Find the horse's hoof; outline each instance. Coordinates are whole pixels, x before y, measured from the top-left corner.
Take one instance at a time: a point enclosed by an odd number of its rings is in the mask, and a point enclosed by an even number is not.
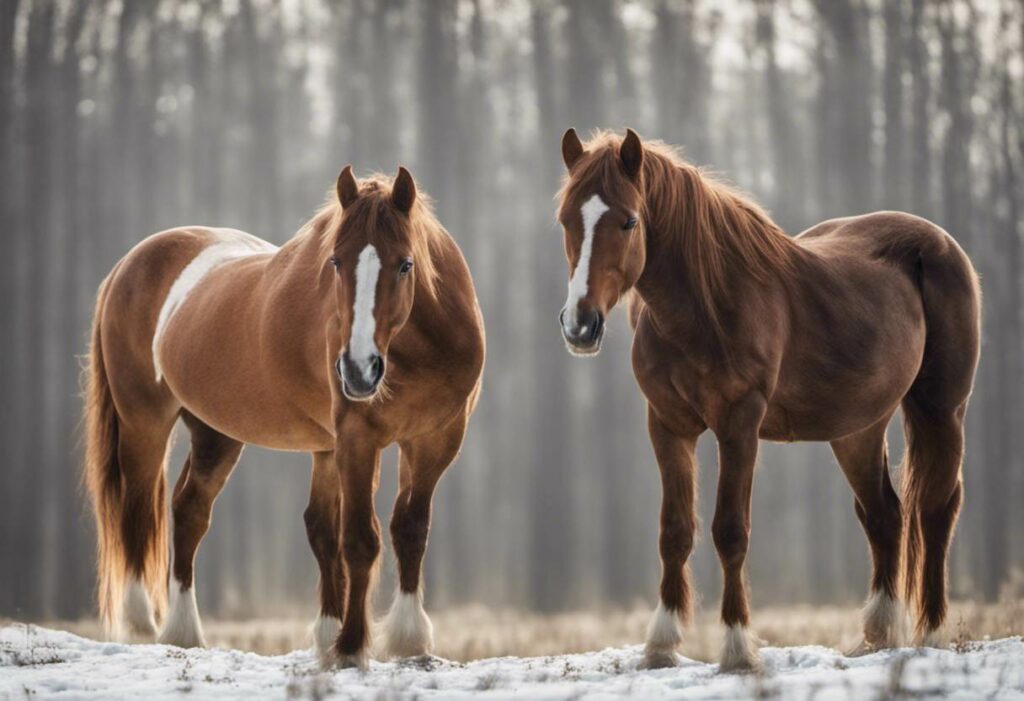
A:
[[[858,657],[874,653],[880,649],[870,643],[868,643],[866,639],[861,639],[857,644],[845,651],[845,656],[850,657]]]
[[[754,642],[746,628],[738,625],[728,626],[726,633],[726,638],[718,671],[726,673],[761,672],[763,667]]]
[[[638,668],[642,670],[652,670],[670,668],[678,666],[679,662],[677,654],[672,651],[658,650],[660,651],[646,651],[645,655]]]
[[[365,672],[368,668],[368,654],[364,651],[352,654],[344,654],[333,651],[328,661],[327,667],[340,670],[349,669],[357,669]]]

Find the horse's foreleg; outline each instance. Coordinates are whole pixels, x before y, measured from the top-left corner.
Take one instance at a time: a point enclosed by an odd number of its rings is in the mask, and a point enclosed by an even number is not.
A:
[[[648,406],[648,429],[661,474],[663,494],[660,522],[659,548],[662,564],[662,574],[659,603],[647,631],[644,666],[651,668],[673,666],[677,663],[675,651],[682,639],[681,622],[688,620],[691,612],[689,573],[686,564],[692,549],[697,525],[695,507],[696,466],[695,449],[699,430],[695,430],[691,436],[682,437],[671,431],[655,414],[653,408]]]
[[[316,651],[322,661],[327,661],[332,647],[339,634],[344,617],[345,575],[341,547],[341,498],[340,481],[333,450],[314,454],[309,504],[304,513],[304,518],[308,539],[320,569],[319,592],[320,610],[313,628],[313,634]]]
[[[367,667],[370,628],[366,607],[372,578],[381,548],[380,526],[375,514],[373,499],[376,490],[381,451],[366,438],[367,430],[357,431],[338,431],[338,445],[343,447],[335,452],[342,493],[342,550],[347,573],[347,600],[342,628],[334,647],[334,663],[341,667]]]
[[[398,564],[399,588],[384,623],[384,648],[387,655],[393,657],[413,657],[429,654],[433,644],[432,626],[423,606],[421,567],[426,548],[430,521],[432,497],[439,479],[458,454],[465,432],[466,420],[459,420],[445,430],[430,434],[401,444],[401,469],[399,490],[390,522],[390,531]]]
[[[890,416],[863,431],[832,442],[832,448],[841,467],[855,494],[855,509],[869,542],[872,558],[871,592],[864,611],[864,643],[855,652],[899,646],[904,642],[906,635],[906,617],[899,596],[900,557],[902,522],[900,502],[890,481],[886,451],[885,432]]]
[[[183,418],[191,433],[191,448],[183,473],[176,486],[172,505],[174,520],[174,547],[173,580],[170,585],[171,603],[170,609],[158,642],[185,647],[200,647],[206,645],[198,612],[194,587],[194,560],[199,544],[210,527],[213,502],[223,488],[242,451],[243,444],[220,433],[188,414],[184,414]]]
[[[743,569],[748,546],[751,524],[751,498],[754,470],[757,456],[759,427],[765,413],[766,403],[762,395],[753,393],[729,407],[723,420],[716,429],[719,447],[720,472],[716,508],[712,526],[713,538],[723,570],[722,621],[726,627],[726,639],[721,658],[720,670],[724,671],[754,669],[760,665],[754,642],[749,633],[749,607]]]

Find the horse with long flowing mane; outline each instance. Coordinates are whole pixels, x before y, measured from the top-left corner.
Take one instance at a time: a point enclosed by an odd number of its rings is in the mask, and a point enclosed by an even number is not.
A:
[[[385,651],[392,656],[413,657],[430,652],[432,629],[422,605],[421,573],[435,485],[458,454],[479,393],[484,359],[483,322],[469,271],[456,243],[437,221],[404,167],[394,180],[376,175],[359,183],[346,166],[327,205],[280,249],[240,231],[199,227],[176,228],[148,237],[119,261],[100,287],[93,325],[86,393],[86,477],[98,523],[99,608],[110,634],[125,630],[152,640],[163,618],[159,641],[184,646],[204,645],[194,588],[194,555],[210,523],[212,506],[247,443],[313,454],[312,485],[304,523],[320,569],[320,612],[313,630],[316,647],[325,663],[366,666],[368,638],[367,598],[380,549],[380,527],[373,508],[383,448],[395,442],[400,446],[399,488],[390,525],[399,571],[399,588],[385,623]],[[191,450],[173,492],[173,558],[170,611],[164,616],[168,585],[165,467],[169,436],[179,416],[191,433]]]
[[[648,427],[663,484],[659,549],[663,567],[659,603],[646,636],[645,664],[654,667],[675,664],[681,629],[691,610],[687,562],[695,538],[695,444],[708,427],[717,437],[720,471],[712,534],[724,574],[721,616],[727,629],[721,669],[756,668],[760,662],[750,634],[748,597],[743,570],[751,528],[751,492],[759,439],[829,441],[855,496],[855,506],[873,556],[861,651],[899,645],[903,641],[901,598],[915,606],[917,644],[937,644],[946,612],[946,557],[962,498],[961,465],[965,414],[979,354],[980,286],[971,263],[952,237],[935,224],[905,213],[883,212],[826,221],[790,239],[757,206],[733,189],[707,176],[660,143],[643,141],[630,129],[624,139],[602,131],[585,145],[571,128],[563,135],[562,156],[568,170],[558,209],[571,273],[568,298],[560,317],[564,339],[573,354],[598,352],[608,312],[631,290],[630,319],[634,326],[633,367],[648,407]],[[885,436],[888,421],[901,406],[908,449],[902,468],[902,499],[890,482]]]

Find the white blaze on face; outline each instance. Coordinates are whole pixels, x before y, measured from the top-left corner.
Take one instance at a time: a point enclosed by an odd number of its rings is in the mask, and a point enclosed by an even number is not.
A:
[[[355,272],[355,295],[353,308],[352,327],[348,350],[350,359],[358,365],[368,381],[372,379],[372,367],[368,362],[372,356],[379,354],[374,340],[375,328],[374,309],[377,283],[381,266],[380,260],[376,250],[372,244],[368,244],[359,254]]]
[[[593,246],[593,242],[596,226],[601,217],[609,208],[598,194],[594,194],[584,204],[581,209],[583,224],[583,240],[578,261],[568,284],[568,295],[566,305],[568,316],[567,321],[569,326],[574,328],[577,324],[577,306],[579,301],[587,296],[588,291],[589,269]]]

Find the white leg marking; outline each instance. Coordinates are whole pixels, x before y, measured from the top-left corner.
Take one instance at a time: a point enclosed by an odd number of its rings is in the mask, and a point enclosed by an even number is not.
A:
[[[865,638],[865,646],[871,649],[891,648],[903,646],[907,638],[907,619],[905,610],[901,602],[884,591],[875,591],[869,597],[863,610],[863,622]]]
[[[125,589],[122,608],[124,619],[127,625],[129,633],[146,638],[150,641],[156,638],[157,630],[153,610],[148,593],[141,581],[133,578]]]
[[[566,306],[568,313],[568,323],[571,328],[575,328],[577,324],[577,307],[579,300],[585,298],[588,292],[589,274],[590,261],[593,247],[593,242],[596,226],[601,217],[609,208],[600,195],[594,194],[584,204],[581,209],[583,224],[583,240],[578,261],[569,282]]]
[[[367,244],[358,257],[355,273],[355,297],[353,305],[353,319],[348,351],[350,359],[359,365],[367,381],[372,380],[372,367],[367,361],[379,352],[374,341],[375,327],[374,311],[377,281],[380,273],[381,265],[377,251],[372,244]]]
[[[218,230],[227,239],[208,246],[183,268],[178,277],[171,286],[159,314],[152,343],[152,351],[157,383],[161,380],[163,374],[158,351],[160,341],[172,316],[181,306],[195,287],[214,269],[225,262],[254,255],[274,252],[278,250],[276,246],[246,234],[230,230]]]
[[[176,581],[171,583],[171,593],[170,610],[159,638],[158,642],[162,644],[174,645],[185,648],[206,646],[197,607],[194,588],[183,589]]]
[[[332,616],[325,616],[321,613],[316,618],[313,625],[313,632],[314,646],[318,657],[323,664],[331,663],[333,646],[341,630],[341,621]]]
[[[676,650],[682,641],[682,633],[679,612],[667,609],[660,601],[650,621],[647,631],[644,666],[648,668],[655,668],[675,666],[677,662]]]
[[[433,630],[432,625],[422,606],[422,589],[418,589],[415,593],[398,592],[383,623],[385,652],[390,657],[415,657],[428,654],[433,646]]]
[[[720,668],[722,672],[759,670],[761,665],[756,646],[747,628],[738,624],[726,627],[725,640],[721,657]]]

